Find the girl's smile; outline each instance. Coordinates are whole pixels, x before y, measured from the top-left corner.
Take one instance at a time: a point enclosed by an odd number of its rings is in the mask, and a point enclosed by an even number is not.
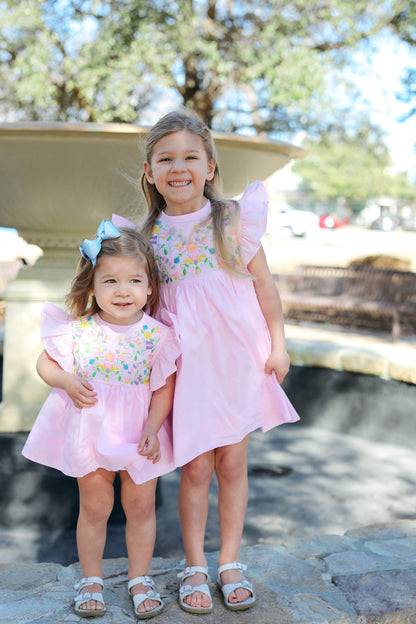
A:
[[[183,130],[165,135],[157,142],[153,151],[150,163],[144,163],[144,172],[149,183],[154,184],[166,203],[166,213],[173,215],[185,214],[196,211],[203,207],[207,201],[204,195],[205,182],[213,179],[216,163],[215,159],[209,160],[203,143],[200,137],[189,131]]]

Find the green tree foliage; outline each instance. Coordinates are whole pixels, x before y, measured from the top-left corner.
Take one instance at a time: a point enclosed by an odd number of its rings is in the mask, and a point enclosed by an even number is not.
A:
[[[388,151],[383,142],[381,132],[378,128],[373,127],[365,120],[361,120],[361,126],[358,132],[346,136],[344,129],[332,129],[331,133],[322,137],[307,140],[303,146],[308,154],[307,158],[296,161],[293,166],[293,172],[302,178],[304,187],[312,191],[315,198],[322,200],[335,200],[343,197],[351,210],[359,210],[367,199],[385,195],[401,199],[405,202],[416,202],[416,185],[412,184],[405,173],[395,171]]]
[[[76,120],[102,122],[140,122],[147,112],[168,99],[176,104],[183,102],[194,109],[213,128],[232,131],[241,130],[257,134],[289,132],[299,128],[322,127],[325,115],[336,106],[328,95],[328,74],[345,60],[345,55],[356,43],[388,28],[395,30],[404,38],[411,26],[408,0],[315,0],[235,0],[18,0],[0,0],[0,112],[18,111],[22,120]]]
[[[409,69],[406,74],[402,81],[403,90],[398,96],[400,100],[410,105],[408,112],[403,116],[403,119],[407,119],[415,115],[416,115],[416,69]]]
[[[416,0],[409,0],[408,5],[404,12],[397,15],[392,25],[394,30],[401,39],[411,46],[416,48]],[[403,90],[399,95],[400,100],[410,105],[408,111],[404,116],[404,120],[416,115],[416,68],[409,68],[402,79]]]

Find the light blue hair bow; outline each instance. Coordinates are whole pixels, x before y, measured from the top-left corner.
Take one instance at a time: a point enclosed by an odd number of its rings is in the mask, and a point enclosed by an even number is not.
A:
[[[121,235],[118,229],[114,226],[112,222],[103,220],[98,227],[96,239],[94,240],[85,239],[80,246],[79,249],[84,259],[91,261],[93,267],[95,268],[97,257],[101,249],[101,244],[103,240],[119,238]]]

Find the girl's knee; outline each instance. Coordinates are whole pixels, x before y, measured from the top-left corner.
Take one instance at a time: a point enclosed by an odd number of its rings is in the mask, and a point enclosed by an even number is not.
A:
[[[247,457],[245,448],[240,449],[231,447],[224,447],[221,451],[217,453],[215,466],[217,477],[220,479],[234,480],[247,479]]]
[[[113,484],[114,478],[114,474],[103,470],[98,470],[78,479],[80,508],[80,514],[87,518],[92,522],[107,521],[110,515],[114,504],[114,489]]]
[[[155,514],[155,493],[157,480],[155,479],[140,485],[134,483],[128,475],[122,476],[120,472],[121,480],[121,501],[123,509],[127,518],[133,520],[144,520],[151,517]]]
[[[135,498],[122,499],[122,506],[127,520],[132,521],[143,522],[155,516],[155,498],[150,492],[145,496],[139,496]]]
[[[208,452],[196,458],[184,466],[182,468],[182,474],[181,479],[194,485],[198,485],[211,482],[214,470],[214,452]]]
[[[83,497],[80,501],[80,514],[89,519],[89,521],[94,523],[99,522],[107,522],[111,513],[114,503],[114,496],[105,496],[105,497],[97,495],[96,497]]]

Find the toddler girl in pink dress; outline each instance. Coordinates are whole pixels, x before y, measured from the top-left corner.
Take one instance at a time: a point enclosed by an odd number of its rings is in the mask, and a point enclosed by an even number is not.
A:
[[[106,610],[103,597],[102,562],[108,518],[113,506],[115,473],[119,471],[121,482],[121,499],[126,518],[126,541],[129,563],[129,592],[133,600],[135,617],[143,620],[162,611],[163,603],[148,574],[155,542],[155,492],[157,477],[174,469],[170,424],[167,417],[172,408],[176,363],[180,350],[174,330],[143,311],[146,307],[151,315],[157,310],[159,298],[159,278],[152,247],[138,231],[130,227],[117,229],[110,221],[102,221],[95,240],[85,240],[80,247],[82,255],[67,301],[70,314],[47,302],[42,311],[41,334],[45,347],[37,362],[38,373],[53,389],[38,416],[22,452],[33,461],[56,468],[79,481],[80,508],[77,529],[77,546],[83,578],[75,587],[79,592],[75,599],[75,612],[84,617],[103,615]]]
[[[173,440],[175,465],[183,465],[179,496],[179,509],[186,559],[179,599],[181,608],[192,613],[209,613],[212,609],[204,550],[204,538],[208,508],[208,488],[215,469],[219,486],[218,504],[221,538],[221,547],[218,559],[218,583],[222,590],[226,607],[232,610],[246,609],[254,605],[255,599],[252,586],[242,575],[243,568],[238,559],[248,495],[247,470],[247,445],[250,432],[260,427],[264,432],[278,424],[298,421],[298,416],[280,385],[288,371],[290,362],[286,350],[281,302],[260,242],[266,228],[268,204],[265,188],[258,182],[250,185],[239,202],[223,200],[217,189],[220,181],[216,154],[210,131],[201,121],[185,111],[167,113],[148,133],[142,186],[148,206],[148,214],[143,230],[153,245],[161,279],[161,306],[177,316],[182,354],[178,366],[173,414]]]

